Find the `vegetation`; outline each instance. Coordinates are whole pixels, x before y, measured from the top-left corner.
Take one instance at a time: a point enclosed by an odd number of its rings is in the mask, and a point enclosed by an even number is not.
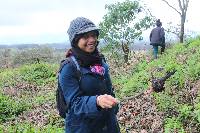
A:
[[[166,51],[164,55],[160,56],[158,60],[148,60],[149,53],[139,54],[132,57],[129,61],[129,65],[122,64],[120,67],[116,67],[114,62],[110,59],[108,60],[111,68],[110,70],[117,97],[122,100],[125,97],[137,95],[137,94],[146,90],[150,85],[151,73],[156,77],[161,77],[168,71],[175,69],[178,71],[165,83],[165,91],[160,93],[154,93],[150,96],[146,98],[143,96],[135,98],[135,99],[122,102],[118,117],[121,127],[122,132],[129,131],[142,132],[140,131],[154,132],[158,131],[167,133],[172,132],[200,132],[200,97],[199,93],[200,83],[200,65],[199,61],[200,47],[200,36],[199,38],[190,40],[188,44],[178,44],[174,45]],[[18,133],[45,132],[63,132],[64,124],[64,120],[60,118],[55,108],[56,73],[59,64],[54,64],[41,62],[39,63],[25,64],[19,67],[12,69],[7,68],[0,72],[0,132],[6,132],[10,133],[14,132]]]
[[[108,45],[101,49],[105,55],[110,66],[110,71],[117,98],[121,100],[118,118],[122,133],[129,132],[153,132],[176,133],[189,133],[200,132],[200,50],[200,37],[188,40],[186,44],[181,43],[172,45],[168,47],[165,53],[155,60],[151,60],[151,56],[147,51],[132,52],[130,49],[130,44],[133,44],[135,39],[140,39],[141,32],[150,27],[154,18],[152,17],[150,13],[145,11],[138,1],[131,1],[127,0],[121,3],[112,4],[106,6],[108,13],[103,17],[103,21],[99,25],[102,30],[101,36]],[[38,46],[32,49],[28,48],[20,50],[18,49],[0,49],[0,133],[33,133],[38,132],[55,133],[64,132],[64,120],[59,116],[55,106],[55,93],[57,84],[56,73],[59,66],[59,62],[63,57],[60,53],[64,53],[64,51],[55,51],[50,48]],[[158,78],[164,76],[166,72],[175,69],[178,71],[169,79],[165,82],[165,91],[146,96],[141,94],[151,86],[150,80],[152,75]],[[181,4],[179,0],[180,11],[171,6],[175,10],[181,15],[181,23],[180,42],[183,42],[184,26],[188,4],[189,0],[183,0]],[[128,100],[124,97],[138,96]],[[165,2],[170,6],[166,0],[162,0]],[[120,57],[124,54],[124,58]]]
[[[113,84],[117,84],[121,87],[117,92],[118,96],[122,99],[125,97],[135,95],[147,89],[150,85],[151,73],[157,77],[162,77],[166,72],[175,69],[178,71],[165,83],[165,91],[161,93],[154,93],[152,99],[156,101],[151,103],[156,105],[156,109],[154,111],[162,112],[163,121],[164,127],[160,126],[162,125],[157,126],[158,129],[151,128],[149,131],[147,127],[146,129],[149,132],[160,131],[164,130],[165,133],[172,132],[200,132],[199,113],[199,100],[200,95],[199,91],[200,83],[200,64],[198,63],[200,51],[199,49],[200,45],[200,37],[196,40],[190,41],[190,44],[175,44],[172,48],[167,50],[164,55],[160,56],[158,60],[155,60],[148,63],[145,59],[142,61],[133,68],[132,69],[132,73],[128,75],[127,74],[125,79],[124,76],[120,77],[116,77]],[[132,126],[128,125],[128,122],[123,122],[124,120],[131,121],[131,119],[127,120],[127,116],[123,116],[121,122],[128,128],[134,130],[134,125]],[[131,99],[134,101],[128,101],[128,103],[135,102],[135,99]],[[130,107],[126,103],[123,107]],[[142,119],[143,116],[137,119]],[[143,107],[137,107],[140,109]],[[131,118],[135,120],[137,118]],[[140,132],[140,128],[137,132]],[[141,111],[138,115],[142,113]],[[145,99],[142,100],[145,101]],[[151,108],[148,109],[151,110]],[[123,109],[128,110],[129,109]]]
[[[17,49],[13,48],[10,48],[0,49],[0,68],[8,68],[15,67],[19,66],[23,64],[37,63],[44,62],[55,63],[59,63],[59,62],[64,56],[64,50],[55,50],[52,48],[44,46],[37,46],[39,47]]]
[[[149,12],[145,11],[138,1],[131,1],[127,0],[125,1],[120,3],[120,2],[114,4],[106,5],[106,10],[107,8],[108,12],[105,16],[104,14],[103,20],[99,25],[101,29],[101,34],[100,38],[103,38],[113,52],[117,49],[117,51],[119,54],[121,50],[122,52],[124,57],[124,61],[127,62],[129,57],[130,51],[130,46],[132,43],[133,45],[135,40],[140,38],[143,31],[150,27],[151,26],[153,21],[152,17]]]

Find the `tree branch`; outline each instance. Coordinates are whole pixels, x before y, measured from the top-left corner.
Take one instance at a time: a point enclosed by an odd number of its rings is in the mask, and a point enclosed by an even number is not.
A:
[[[186,14],[188,6],[189,0],[186,0],[185,7],[185,12],[184,10],[185,14]]]
[[[184,10],[186,6],[185,0],[182,0],[183,5],[182,3],[183,9]]]
[[[170,7],[176,11],[177,13],[181,15],[181,12],[180,12],[174,7],[168,3],[169,2],[165,0],[161,0],[164,2]]]
[[[168,28],[166,31],[165,29],[166,32],[171,33],[179,37],[179,32],[169,30]]]
[[[182,14],[184,9],[181,2],[181,1],[182,0],[178,0],[179,6],[179,7],[182,12]],[[183,6],[184,4],[184,0],[183,1]]]

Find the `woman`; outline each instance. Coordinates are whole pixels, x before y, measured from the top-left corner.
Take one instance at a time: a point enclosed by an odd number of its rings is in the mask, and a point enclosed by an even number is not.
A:
[[[65,119],[65,132],[68,133],[118,133],[120,132],[118,124],[116,117],[116,112],[117,100],[114,95],[108,69],[108,65],[104,61],[99,53],[97,48],[98,44],[99,29],[91,21],[86,18],[78,17],[71,22],[68,30],[69,38],[72,48],[69,53],[68,51],[67,57],[73,56],[76,60],[80,67],[81,75],[80,81],[76,75],[77,70],[74,66],[67,63],[62,69],[59,76],[59,82],[63,91],[66,103],[69,103],[69,109]]]

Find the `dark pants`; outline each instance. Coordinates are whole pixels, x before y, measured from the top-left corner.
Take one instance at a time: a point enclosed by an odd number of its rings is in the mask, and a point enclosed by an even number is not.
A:
[[[161,47],[161,54],[163,54],[165,49],[165,45],[164,43]]]
[[[162,47],[161,48],[161,54],[163,54],[165,49],[165,44],[162,45],[158,44],[150,44],[153,45],[153,53],[154,59],[157,59],[158,51],[158,46]]]

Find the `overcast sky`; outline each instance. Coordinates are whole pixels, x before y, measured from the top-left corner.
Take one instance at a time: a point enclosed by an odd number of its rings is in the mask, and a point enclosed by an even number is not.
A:
[[[96,25],[101,21],[103,16],[106,12],[105,8],[105,4],[113,3],[121,0],[0,0],[0,44],[13,44],[28,43],[37,43],[41,44],[44,43],[65,42],[68,40],[67,29],[71,20],[77,17],[82,16],[86,17],[92,20]],[[168,21],[178,22],[179,18],[178,14],[171,9],[165,4],[159,0],[145,0],[152,11],[152,14],[159,18],[163,21],[163,27]],[[189,20],[185,26],[188,27],[192,30],[200,31],[200,16],[197,9],[199,8],[199,0],[191,0],[188,10],[187,20]],[[170,0],[173,2],[174,0]]]

